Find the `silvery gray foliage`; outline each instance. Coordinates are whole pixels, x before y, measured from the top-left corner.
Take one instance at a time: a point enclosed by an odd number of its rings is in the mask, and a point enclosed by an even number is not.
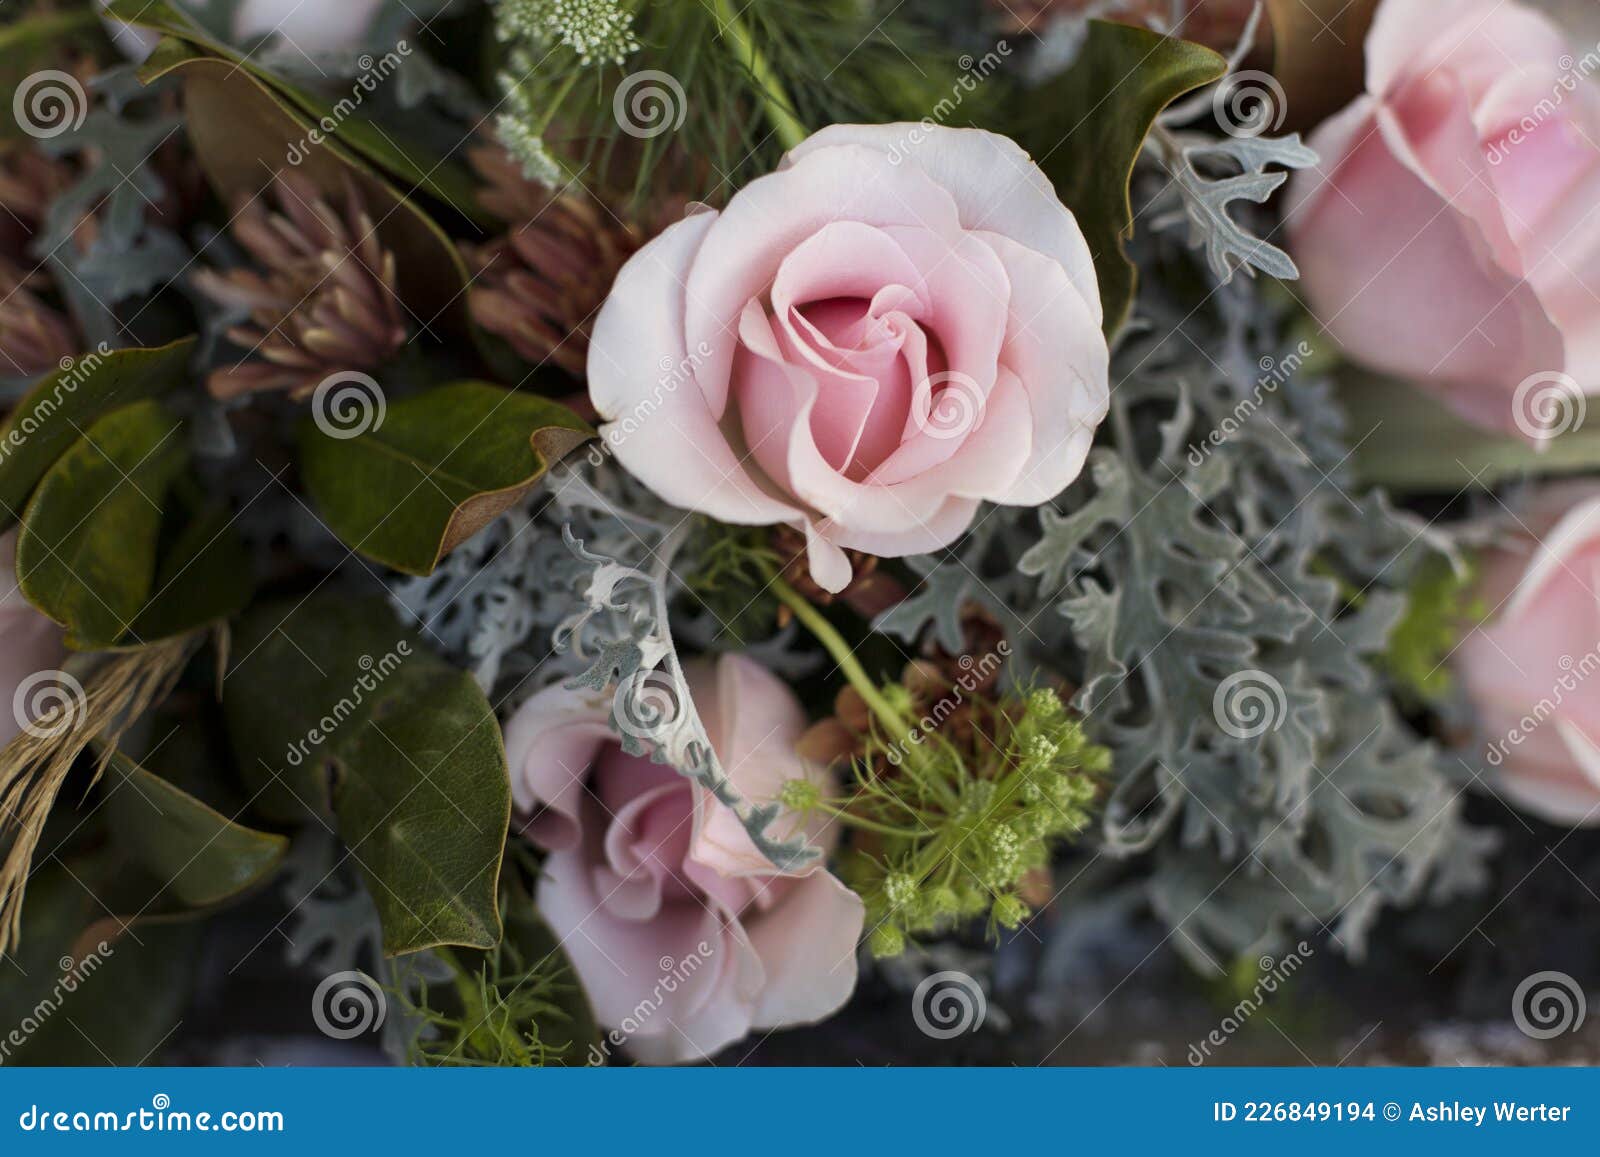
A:
[[[1134,255],[1146,272],[1138,319],[1114,359],[1111,415],[1081,477],[1059,500],[1038,510],[985,510],[973,535],[944,556],[916,561],[926,581],[911,601],[886,614],[876,625],[909,640],[923,630],[953,632],[962,602],[974,598],[1007,617],[1023,678],[1053,673],[1073,683],[1091,735],[1114,751],[1113,786],[1105,807],[1098,852],[1142,867],[1145,895],[1195,966],[1209,971],[1292,926],[1329,927],[1345,950],[1357,955],[1378,908],[1471,888],[1480,876],[1485,839],[1461,826],[1459,790],[1443,773],[1441,756],[1398,718],[1374,662],[1404,606],[1404,588],[1438,538],[1375,492],[1359,492],[1350,473],[1342,410],[1314,366],[1315,350],[1299,343],[1266,293],[1244,278],[1215,288],[1202,306],[1172,295],[1150,269],[1180,263],[1184,254],[1159,236],[1142,240]],[[1223,685],[1243,676],[1265,716],[1235,718]]]
[[[781,871],[795,871],[816,860],[821,852],[800,836],[779,840],[768,831],[783,811],[778,803],[756,804],[742,797],[730,781],[712,745],[690,695],[669,624],[670,589],[677,580],[671,565],[689,531],[686,523],[673,528],[649,549],[648,569],[632,566],[587,549],[565,529],[566,544],[589,571],[582,585],[582,606],[557,627],[555,645],[580,657],[592,657],[592,665],[565,685],[602,692],[614,686],[612,721],[625,751],[668,765],[703,786],[738,816],[757,849]]]
[[[1299,277],[1296,265],[1283,249],[1256,235],[1233,214],[1233,206],[1240,201],[1262,205],[1288,180],[1288,170],[1310,167],[1318,162],[1317,154],[1301,142],[1298,132],[1285,137],[1248,136],[1215,138],[1205,134],[1174,131],[1157,124],[1147,140],[1147,152],[1154,156],[1170,176],[1170,185],[1151,207],[1158,212],[1152,227],[1162,229],[1186,223],[1189,245],[1203,250],[1209,269],[1218,280],[1227,282],[1239,269],[1252,276],[1256,270],[1284,280]]]

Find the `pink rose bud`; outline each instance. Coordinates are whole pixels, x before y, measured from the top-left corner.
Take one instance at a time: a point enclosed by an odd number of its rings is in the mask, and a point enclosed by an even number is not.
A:
[[[671,503],[737,525],[787,524],[804,533],[814,581],[830,593],[843,589],[853,573],[846,549],[887,557],[927,552],[950,544],[968,528],[981,501],[1034,505],[1054,497],[1077,476],[1108,403],[1108,355],[1094,270],[1085,238],[1041,171],[1015,143],[992,133],[922,123],[826,127],[790,152],[779,170],[735,192],[722,212],[703,210],[669,227],[625,264],[593,328],[587,368],[591,398],[606,424],[600,432],[623,466]]]
[[[1453,659],[1474,708],[1485,762],[1499,773],[1495,784],[1506,797],[1537,815],[1560,824],[1585,825],[1600,822],[1600,484],[1570,483],[1548,488],[1522,518],[1530,533],[1486,555],[1479,593],[1490,614],[1487,620],[1464,639]]]
[[[750,1032],[817,1021],[838,1010],[853,992],[865,906],[818,862],[794,874],[779,873],[754,845],[738,817],[701,785],[646,757],[627,754],[607,724],[614,697],[553,686],[531,696],[506,723],[505,740],[515,805],[530,818],[523,833],[549,852],[536,898],[540,912],[562,943],[612,1047],[643,1063],[672,1063],[708,1057]],[[717,661],[691,664],[685,674],[693,701],[734,790],[753,805],[773,804],[789,781],[808,780],[825,791],[834,787],[827,769],[801,760],[794,750],[807,721],[792,691],[757,662],[729,654]],[[837,843],[838,827],[819,820],[804,831],[809,841],[826,853]],[[648,698],[672,693],[665,674],[645,679],[634,693]],[[797,834],[800,817],[781,813],[769,831],[782,840]],[[671,707],[659,702],[618,706],[621,721]]]
[[[15,563],[17,532],[15,528],[0,537],[0,745],[4,745],[43,716],[50,718],[52,727],[70,721],[73,713],[82,709],[81,688],[74,693],[75,683],[55,670],[66,656],[63,630],[26,601],[18,586]]]
[[[1291,251],[1301,269],[1303,293],[1318,319],[1356,360],[1435,391],[1450,408],[1479,425],[1539,439],[1561,431],[1584,394],[1600,389],[1600,196],[1600,89],[1557,28],[1545,17],[1510,0],[1383,0],[1366,41],[1366,93],[1315,131],[1309,143],[1321,156],[1320,167],[1295,174],[1287,215]]]

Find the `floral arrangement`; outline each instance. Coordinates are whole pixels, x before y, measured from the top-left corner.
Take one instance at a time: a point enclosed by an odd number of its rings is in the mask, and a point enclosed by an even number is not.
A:
[[[894,1059],[949,1061],[924,1043],[1013,1032],[1010,1059],[1049,1060],[1133,976],[1168,1005],[1233,1008],[1186,1058],[1203,1064],[1307,963],[1358,985],[1459,967],[1530,1032],[1555,984],[1580,1023],[1593,952],[1486,963],[1479,945],[1535,850],[1578,858],[1600,803],[1600,452],[1584,411],[1600,382],[1600,53],[1577,28],[1515,0],[406,0],[303,5],[271,0],[38,0],[9,7],[0,48],[14,94],[0,151],[0,547],[8,580],[0,615],[0,929],[0,1063],[262,1060],[274,1035],[425,1065],[659,1064],[746,1057],[802,1039],[806,1060],[860,1060],[869,1017],[918,1030]],[[216,1023],[248,981],[271,993],[272,1027]]]

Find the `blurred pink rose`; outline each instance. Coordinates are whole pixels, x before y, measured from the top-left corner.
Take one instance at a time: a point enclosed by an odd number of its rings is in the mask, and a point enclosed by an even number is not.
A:
[[[1309,142],[1323,158],[1319,168],[1295,174],[1288,209],[1290,245],[1314,314],[1354,358],[1380,370],[1409,378],[1437,392],[1451,408],[1481,426],[1545,437],[1576,401],[1549,393],[1553,386],[1570,394],[1600,390],[1600,218],[1592,212],[1600,193],[1600,89],[1574,62],[1563,34],[1542,15],[1508,0],[1384,0],[1366,42],[1367,93],[1319,128]]]
[[[540,912],[562,942],[601,1023],[637,1061],[668,1063],[704,1058],[755,1030],[815,1022],[838,1010],[854,989],[864,912],[861,900],[821,866],[779,876],[750,840],[738,818],[703,788],[664,766],[625,753],[606,724],[611,698],[554,686],[533,695],[506,723],[505,737],[516,807],[532,816],[524,834],[549,852],[537,896]],[[691,664],[685,674],[696,706],[732,784],[745,798],[761,805],[773,801],[786,780],[807,776],[822,785],[829,773],[800,760],[793,748],[807,721],[793,693],[760,665],[740,656],[724,656],[716,663]],[[795,833],[795,820],[780,817],[772,831],[783,839]],[[830,831],[812,829],[811,840],[825,851],[831,848]]]
[[[1453,658],[1475,711],[1489,765],[1498,770],[1497,784],[1508,798],[1545,819],[1564,824],[1600,824],[1600,484],[1572,483],[1549,487],[1522,517],[1532,534],[1485,557],[1480,593],[1491,613],[1489,620],[1467,636]]]
[[[827,591],[842,590],[852,575],[845,548],[895,557],[944,547],[964,533],[981,501],[1033,505],[1051,499],[1076,477],[1108,404],[1107,353],[1095,274],[1084,236],[1041,172],[1014,142],[985,131],[916,124],[827,127],[790,152],[779,171],[747,184],[721,212],[700,211],[669,227],[627,262],[594,326],[587,368],[591,398],[608,425],[601,432],[624,466],[669,502],[737,525],[787,524],[805,532],[812,576]]]
[[[48,710],[52,703],[50,692],[60,686],[55,682],[40,688],[41,694],[31,694],[24,685],[32,675],[57,668],[66,656],[63,630],[29,604],[18,589],[15,560],[17,532],[15,528],[0,537],[0,747],[20,733],[24,722],[33,719],[40,708]]]

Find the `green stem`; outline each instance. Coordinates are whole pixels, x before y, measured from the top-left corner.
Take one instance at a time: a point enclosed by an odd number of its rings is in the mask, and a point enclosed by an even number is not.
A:
[[[794,148],[809,135],[808,129],[794,116],[793,106],[776,74],[741,19],[732,0],[712,0],[720,31],[761,89],[763,109],[774,133],[786,150]]]
[[[771,589],[827,650],[847,679],[892,735],[908,735],[915,729],[883,695],[856,658],[847,642],[816,608],[782,579],[774,577]]]

